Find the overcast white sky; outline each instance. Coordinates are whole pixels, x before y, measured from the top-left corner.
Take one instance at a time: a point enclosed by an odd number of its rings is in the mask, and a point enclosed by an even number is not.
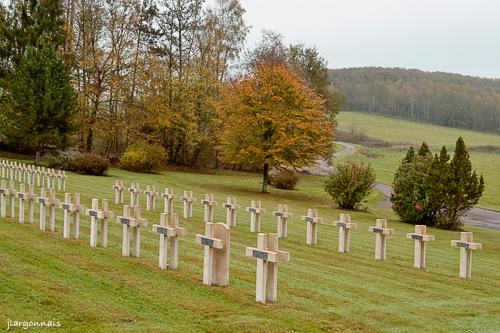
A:
[[[248,39],[249,45],[254,45],[260,38],[262,29],[273,30],[282,34],[288,43],[302,42],[310,46],[314,45],[328,62],[330,68],[366,66],[401,67],[435,71],[442,71],[495,78],[500,78],[500,0],[247,0],[240,0],[247,12],[245,17],[247,24],[253,26]]]

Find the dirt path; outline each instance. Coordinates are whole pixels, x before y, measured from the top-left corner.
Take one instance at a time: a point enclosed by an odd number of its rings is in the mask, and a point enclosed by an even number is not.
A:
[[[464,224],[488,228],[493,229],[500,230],[500,212],[479,208],[474,208],[462,219]],[[392,192],[392,188],[388,185],[377,183],[375,188],[384,194],[384,200],[378,203],[378,207],[384,208],[391,209],[392,205],[389,198]]]

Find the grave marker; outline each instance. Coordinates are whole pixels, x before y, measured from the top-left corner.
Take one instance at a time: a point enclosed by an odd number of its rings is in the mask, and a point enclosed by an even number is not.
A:
[[[15,184],[13,179],[12,178],[9,182],[9,187],[7,191],[6,192],[7,197],[9,197],[10,207],[10,213],[9,217],[14,218],[15,218],[15,200],[17,196],[17,192],[14,185]]]
[[[459,274],[460,278],[467,279],[471,279],[472,263],[472,250],[482,249],[482,244],[473,242],[473,232],[460,232],[460,240],[452,240],[450,245],[460,248],[460,269]]]
[[[17,194],[19,199],[19,221],[21,224],[24,223],[24,202],[27,201],[28,203],[28,223],[33,225],[34,209],[34,202],[38,199],[34,191],[34,186],[29,184],[29,188],[28,192],[25,192],[25,184],[20,184],[20,190]]]
[[[214,201],[214,197],[213,194],[205,194],[203,200],[201,201],[204,206],[204,221],[205,223],[209,222],[213,222],[214,214],[214,207],[217,203]]]
[[[153,210],[153,212],[156,208],[156,197],[160,195],[158,194],[160,193],[156,192],[155,187],[154,185],[150,186],[151,185],[147,185],[146,191],[144,192],[146,196],[146,210],[148,211]]]
[[[257,260],[256,287],[256,301],[262,303],[266,303],[266,301],[276,301],[277,297],[278,265],[279,261],[289,261],[289,253],[284,251],[278,250],[278,235],[273,233],[267,235],[263,233],[258,233],[257,247],[246,247],[246,256],[256,258]]]
[[[406,238],[415,241],[414,256],[414,267],[421,269],[425,268],[426,256],[426,242],[435,240],[434,236],[426,233],[426,225],[415,225],[415,233],[406,233]]]
[[[133,216],[130,215],[130,206],[124,205],[123,216],[117,216],[117,223],[121,224],[123,227],[122,255],[126,257],[130,257],[130,233],[134,234],[133,235],[133,245],[132,256],[136,257],[140,257],[140,226],[147,226],[147,220],[141,217],[141,213],[140,206],[135,206],[133,209]]]
[[[172,188],[166,188],[165,187],[163,196],[164,200],[164,213],[171,214],[174,212],[174,200],[175,196]]]
[[[205,235],[197,234],[195,237],[195,242],[204,246],[204,248],[203,284],[208,285],[212,285],[225,286],[229,285],[229,272],[230,250],[230,228],[225,224],[219,223],[205,222]]]
[[[102,199],[102,210],[99,210],[99,200],[93,197],[92,202],[92,209],[86,209],[86,215],[91,217],[90,245],[92,247],[97,247],[98,225],[97,220],[101,220],[101,238],[100,247],[107,247],[107,237],[108,219],[112,219],[114,217],[114,213],[108,210],[108,203],[107,199]]]
[[[47,205],[49,208],[49,227],[51,232],[55,232],[56,228],[55,217],[56,219],[56,208],[59,204],[59,200],[56,199],[55,190],[56,189],[53,188],[49,189],[49,197],[47,200]]]
[[[7,217],[6,216],[6,198],[8,191],[6,184],[6,180],[1,180],[0,193],[0,216],[3,218]]]
[[[130,200],[130,206],[133,207],[138,206],[139,204],[139,195],[141,191],[138,183],[131,183],[131,185],[129,189],[127,190],[129,191],[131,195]]]
[[[183,217],[186,219],[191,219],[192,217],[193,204],[196,200],[196,198],[194,198],[193,193],[192,191],[184,191],[184,195],[181,199],[183,202]]]
[[[223,207],[227,209],[226,216],[226,225],[229,227],[236,226],[237,222],[237,211],[240,207],[241,206],[236,203],[236,198],[234,197],[227,197],[227,201],[223,205]]]
[[[339,226],[339,253],[348,253],[350,244],[350,229],[356,228],[359,226],[355,223],[352,223],[350,214],[340,214],[339,221],[334,221],[334,225]]]
[[[113,187],[115,191],[115,204],[123,204],[124,200],[124,190],[125,188],[122,180],[115,180]]]
[[[251,207],[246,207],[246,211],[250,213],[251,220],[250,223],[250,231],[253,232],[260,232],[261,222],[261,215],[266,211],[262,208],[261,201],[257,201],[253,200],[251,202]]]
[[[386,256],[387,238],[388,235],[394,235],[394,229],[387,228],[388,223],[386,219],[377,219],[375,227],[371,226],[368,228],[369,232],[376,233],[375,254],[375,260],[386,260]]]
[[[160,225],[153,225],[152,230],[160,234],[159,261],[159,269],[165,270],[168,266],[172,269],[177,269],[178,265],[178,236],[185,236],[187,232],[186,228],[179,227],[177,214],[160,213]],[[167,252],[167,245],[170,244],[170,248]]]
[[[85,209],[80,203],[80,195],[77,193],[74,194],[74,203],[71,203],[71,196],[70,192],[65,194],[65,199],[64,203],[61,203],[60,206],[64,211],[63,237],[63,238],[68,239],[70,238],[70,230],[71,216],[73,213],[74,226],[73,235],[75,239],[79,238],[80,213],[85,211]]]
[[[307,214],[306,216],[302,216],[302,220],[306,222],[307,223],[306,232],[306,244],[310,245],[314,245],[317,244],[317,236],[318,224],[319,224],[323,223],[323,219],[318,217],[318,210],[316,209],[308,209]]]
[[[272,212],[275,217],[277,217],[277,232],[278,238],[287,238],[288,236],[288,218],[292,217],[294,215],[288,211],[288,205],[284,204],[279,204],[278,207],[278,211],[274,211]]]

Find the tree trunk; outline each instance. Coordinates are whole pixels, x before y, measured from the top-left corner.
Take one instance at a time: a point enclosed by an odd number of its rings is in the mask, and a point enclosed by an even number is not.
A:
[[[38,150],[36,150],[35,160],[35,164],[36,166],[40,166],[41,156],[41,152],[38,148]]]
[[[267,163],[264,164],[263,173],[263,180],[262,189],[262,193],[267,193],[268,191],[269,173],[269,164]]]
[[[89,128],[87,136],[86,145],[86,150],[89,154],[90,153],[92,152],[93,138],[93,130],[90,128]]]

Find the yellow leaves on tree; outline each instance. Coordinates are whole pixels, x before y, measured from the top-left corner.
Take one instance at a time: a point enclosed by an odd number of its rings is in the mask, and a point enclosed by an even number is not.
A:
[[[224,126],[220,138],[223,149],[222,159],[227,163],[263,168],[263,192],[267,192],[268,174],[269,168],[277,167],[296,168],[307,166],[313,163],[317,159],[328,154],[331,148],[334,138],[334,121],[325,110],[325,101],[304,83],[297,73],[284,66],[270,62],[266,62],[256,67],[254,71],[234,82],[224,93],[219,104],[219,108]]]

